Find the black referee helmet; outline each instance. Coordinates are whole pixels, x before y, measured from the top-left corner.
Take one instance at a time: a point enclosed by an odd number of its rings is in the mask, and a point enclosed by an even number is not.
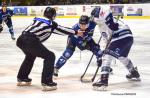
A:
[[[44,17],[45,17],[52,20],[56,17],[56,10],[54,8],[48,7],[47,7],[44,12]]]

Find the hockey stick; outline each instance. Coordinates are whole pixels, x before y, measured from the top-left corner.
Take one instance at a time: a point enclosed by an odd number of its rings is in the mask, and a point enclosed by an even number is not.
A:
[[[80,80],[82,82],[91,82],[91,80],[85,80],[83,79],[88,69],[91,62],[93,58],[94,54],[92,54],[92,55],[85,70],[83,74],[81,75]],[[101,35],[97,44],[99,44],[101,40],[102,36]],[[94,73],[94,75],[95,75],[95,74]]]
[[[93,78],[92,76],[91,82],[93,82],[94,81],[99,70],[100,66],[98,66],[95,72]]]
[[[93,78],[92,76],[91,80],[83,80],[84,75],[85,75],[88,68],[94,55],[95,54],[93,54],[88,64],[84,73],[81,77],[81,79],[80,77],[81,82],[87,83],[88,82],[93,82],[95,79],[97,74],[100,67],[101,66],[98,66],[95,72]],[[112,35],[111,35],[104,50],[104,54],[105,53],[107,49],[110,44],[111,38],[112,40]],[[117,18],[115,18],[117,21],[118,23],[119,18],[123,16],[122,15],[118,15]],[[101,39],[103,37],[101,36],[98,43],[98,45]],[[102,65],[102,60],[101,63]]]

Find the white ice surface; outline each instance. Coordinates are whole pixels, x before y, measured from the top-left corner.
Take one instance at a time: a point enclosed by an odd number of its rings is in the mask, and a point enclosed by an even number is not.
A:
[[[17,73],[22,62],[24,58],[24,54],[20,49],[16,47],[16,41],[12,41],[6,25],[4,25],[4,31],[0,35],[0,98],[86,98],[98,98],[127,97],[138,98],[145,97],[149,97],[150,87],[150,64],[149,66],[150,60],[150,20],[125,20],[125,23],[128,23],[133,33],[134,37],[134,43],[130,52],[129,56],[133,62],[136,67],[137,65],[141,76],[142,82],[128,82],[125,77],[127,71],[123,65],[117,61],[117,64],[111,67],[114,69],[114,74],[110,76],[109,83],[108,92],[92,91],[92,83],[83,84],[79,80],[80,76],[84,71],[87,64],[91,56],[91,53],[87,51],[82,51],[80,56],[80,52],[77,48],[73,56],[69,59],[65,66],[60,70],[59,77],[58,79],[54,79],[58,84],[58,89],[55,91],[45,92],[41,91],[41,86],[40,82],[42,69],[43,65],[42,66],[43,60],[39,58],[36,59],[33,69],[29,77],[33,78],[32,86],[28,87],[16,87],[16,79]],[[55,52],[56,56],[56,62],[64,50],[66,45],[67,36],[52,35],[44,44],[51,51]],[[17,38],[21,33],[31,22],[32,18],[13,18],[14,29]],[[55,19],[59,24],[65,26],[70,27],[78,21],[78,19]],[[95,69],[96,63],[95,58],[88,72],[87,78],[91,76]],[[95,30],[94,38],[97,42],[100,35],[98,29]],[[116,94],[123,94],[125,93],[131,93],[137,95],[113,95]]]

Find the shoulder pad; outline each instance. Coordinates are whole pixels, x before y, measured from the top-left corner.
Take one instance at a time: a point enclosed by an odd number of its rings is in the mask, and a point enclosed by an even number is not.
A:
[[[71,28],[75,30],[76,30],[80,29],[79,24],[77,23]]]

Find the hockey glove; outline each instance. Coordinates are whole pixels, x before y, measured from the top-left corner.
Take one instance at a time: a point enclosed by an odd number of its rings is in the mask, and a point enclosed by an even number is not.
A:
[[[84,41],[82,37],[79,37],[77,38],[78,42],[77,40],[77,45],[80,50],[84,50],[86,45],[86,41]]]

